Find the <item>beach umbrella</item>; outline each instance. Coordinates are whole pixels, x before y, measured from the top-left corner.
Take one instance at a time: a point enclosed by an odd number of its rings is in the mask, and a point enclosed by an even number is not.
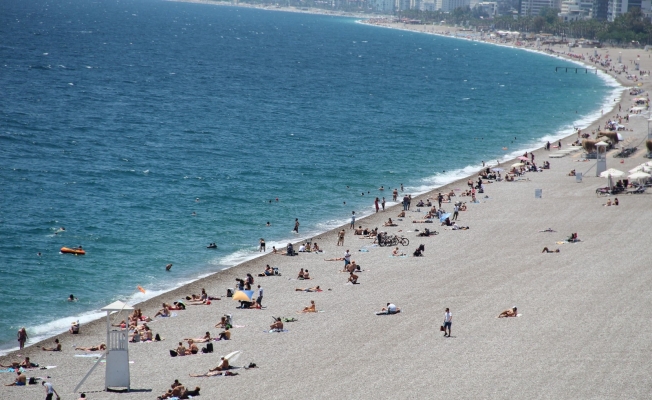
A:
[[[650,178],[652,175],[648,173],[640,171],[638,172],[636,172],[628,176],[629,179],[636,180]]]
[[[624,172],[613,168],[609,168],[601,173],[600,176],[601,177],[605,178],[614,177],[616,178],[621,177],[626,174]]]
[[[243,301],[252,302],[253,300],[254,291],[250,290],[246,290],[242,291],[238,290],[233,295],[232,299],[236,301]]]
[[[449,213],[445,213],[440,216],[440,222],[444,223],[443,222],[447,219],[445,218],[449,218],[451,214]]]
[[[628,171],[631,174],[641,171],[645,168],[644,167],[643,165],[640,165]]]
[[[516,158],[519,158],[517,159],[524,161],[528,161],[528,158],[524,156],[520,156]]]
[[[511,167],[516,168],[516,167],[520,167],[524,165],[523,163],[514,163],[516,164],[512,164]]]
[[[623,141],[624,139],[621,133],[618,133],[616,134],[618,141]]]

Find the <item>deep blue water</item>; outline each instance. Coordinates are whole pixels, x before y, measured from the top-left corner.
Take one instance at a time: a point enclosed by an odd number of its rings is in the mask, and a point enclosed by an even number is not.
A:
[[[148,289],[147,297],[254,255],[259,237],[267,238],[268,248],[288,241],[295,217],[300,219],[302,238],[342,224],[354,209],[360,215],[370,211],[379,186],[397,187],[402,183],[414,194],[477,170],[482,160],[495,160],[559,136],[595,117],[613,89],[595,75],[554,73],[554,67],[569,63],[542,55],[466,41],[365,26],[352,19],[151,0],[70,0],[65,2],[31,1],[0,1],[0,272],[4,283],[0,289],[0,347],[15,346],[15,330],[24,325],[33,339],[65,329],[74,318],[88,319],[99,308],[117,299],[142,300],[137,284]],[[84,246],[87,256],[60,255],[60,247]],[[71,292],[81,300],[73,304],[65,300]],[[206,250],[208,242],[217,242],[218,250]],[[174,263],[171,273],[164,273],[166,263]]]

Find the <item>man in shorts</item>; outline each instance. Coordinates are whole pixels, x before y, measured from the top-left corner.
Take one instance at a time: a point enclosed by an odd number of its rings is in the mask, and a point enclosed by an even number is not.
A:
[[[450,338],[452,319],[452,314],[449,309],[450,308],[446,308],[445,311],[444,322],[443,327],[444,325],[444,337],[448,336]]]

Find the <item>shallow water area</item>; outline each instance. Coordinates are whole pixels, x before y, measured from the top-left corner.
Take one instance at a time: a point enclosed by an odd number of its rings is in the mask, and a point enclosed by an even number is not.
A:
[[[117,299],[136,302],[256,256],[258,240],[265,237],[268,249],[302,238],[308,238],[346,222],[353,209],[359,217],[371,212],[375,196],[391,199],[391,189],[403,184],[409,193],[419,193],[478,171],[483,161],[503,160],[572,132],[572,128],[593,120],[618,88],[596,76],[554,73],[554,67],[571,63],[537,54],[465,41],[356,24],[355,19],[149,0],[91,3],[78,0],[57,4],[37,0],[4,4],[0,13],[0,34],[13,42],[1,46],[0,142],[0,272],[8,284],[0,288],[0,348],[15,347],[15,331],[25,325],[32,341],[66,329],[71,321],[95,318],[99,308]],[[58,253],[61,247],[82,246],[88,252],[83,257]],[[295,217],[301,221],[300,235],[291,233]],[[67,302],[70,293],[80,300]],[[216,241],[218,249],[205,248]]]

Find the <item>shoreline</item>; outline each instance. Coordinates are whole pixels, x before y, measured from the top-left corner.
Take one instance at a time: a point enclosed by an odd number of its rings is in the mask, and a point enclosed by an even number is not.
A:
[[[190,293],[198,293],[202,287],[208,288],[209,294],[222,296],[225,294],[221,289],[226,285],[234,286],[227,283],[232,281],[237,277],[242,277],[247,272],[251,272],[252,274],[261,272],[264,264],[270,260],[274,260],[269,265],[278,265],[279,262],[287,263],[289,266],[283,266],[283,282],[287,276],[292,276],[296,269],[305,262],[305,257],[310,257],[314,258],[313,255],[301,255],[297,257],[288,257],[276,256],[266,253],[266,254],[233,266],[225,270],[221,270],[203,278],[196,280],[181,287],[179,287],[137,304],[137,306],[144,309],[146,314],[149,315],[153,314],[154,310],[158,308],[158,304],[163,301],[170,302],[177,298],[182,297]],[[104,340],[102,337],[105,331],[105,321],[101,318],[94,321],[83,325],[82,330],[83,328],[82,334],[77,337],[70,338],[72,337],[65,333],[59,335],[53,336],[48,339],[31,345],[20,353],[31,356],[33,360],[39,361],[39,359],[46,359],[45,355],[50,356],[50,354],[45,354],[36,347],[43,344],[50,345],[51,338],[60,338],[64,344],[65,350],[68,350],[71,341],[77,341],[76,345],[84,342],[89,342],[82,344],[86,345],[93,343],[98,340]],[[555,174],[559,173],[560,175],[556,176],[560,181],[564,179],[561,176],[567,171],[563,170],[560,170],[558,165],[562,165],[562,168],[567,165],[588,167],[592,162],[584,164],[574,164],[575,161],[573,156],[567,156],[566,158],[557,160],[551,160],[554,170],[552,171],[547,171],[541,174],[528,174],[528,178],[533,176],[533,179],[546,178],[552,179],[548,176],[555,173]],[[519,190],[518,185],[528,185],[528,190],[531,186],[527,183],[516,183],[512,184],[502,183],[495,183],[488,186],[488,192],[491,197],[502,201],[506,201],[507,195],[501,198],[502,192],[512,193]],[[343,227],[346,229],[348,224],[345,224],[337,228],[327,231],[315,236],[314,240],[319,241],[320,244],[325,243],[325,245],[328,249],[328,256],[339,256],[340,249],[333,250],[333,246],[337,232],[337,231]],[[415,197],[414,200],[416,201],[435,195],[438,190],[444,192],[447,188],[462,187],[466,187],[466,181],[470,177],[474,177],[478,174],[474,173],[464,178],[458,179],[450,183],[437,187],[433,188],[427,192]],[[480,205],[473,205],[472,209],[469,212],[469,214],[464,216],[464,220],[467,221],[467,216],[473,215],[471,212],[480,214],[481,217],[491,221],[490,212],[496,213],[500,213],[500,210],[495,210],[498,206],[496,201],[492,203],[491,201],[486,201]],[[398,212],[399,205],[395,205],[388,208],[386,212],[387,214],[382,213],[381,215],[376,214],[372,214],[357,220],[364,226],[381,226],[377,225],[379,221],[383,221],[388,216],[393,216]],[[154,383],[155,389],[153,393],[141,394],[136,393],[128,395],[135,398],[152,398],[152,395],[157,395],[162,387],[167,387],[173,378],[171,374],[167,373],[163,375],[160,368],[156,372],[160,372],[164,385],[159,382]],[[449,285],[463,293],[462,284],[474,285],[478,287],[482,287],[481,283],[474,282],[471,274],[463,271],[455,271],[460,274],[465,274],[463,282],[457,282],[455,276],[448,276],[454,282]],[[410,317],[410,312],[415,315],[418,312],[417,307],[423,300],[421,295],[419,298],[413,299],[407,295],[403,298],[403,303],[397,305],[412,304],[412,311],[408,310],[408,313],[399,317],[404,320]],[[583,185],[581,189],[577,189],[577,185],[572,187],[569,185],[564,186],[564,184],[557,183],[557,185],[562,187],[559,191],[565,190],[565,193],[572,193],[573,190],[578,191],[582,190],[586,191],[586,186],[593,186],[598,180],[591,179],[591,177],[587,176],[585,185]],[[519,289],[513,288],[504,288],[509,294],[504,301],[508,302],[513,299],[519,302],[519,310],[521,308],[520,303],[525,302],[525,298],[531,294],[527,293],[524,293],[520,296],[512,294],[519,291]],[[198,324],[202,319],[202,315],[196,313],[205,311],[204,310],[197,310],[204,307],[196,307],[192,310],[183,311],[190,317],[195,317],[195,321],[191,323],[196,331],[199,329],[206,329],[204,328],[198,328]],[[146,350],[141,349],[138,347],[156,346],[156,344],[142,344],[144,345],[137,344],[135,345],[131,345],[132,356],[136,361],[138,363],[140,359],[138,358],[139,354],[141,357],[147,354]],[[605,112],[603,116],[589,124],[589,126],[583,130],[590,130],[598,125],[603,125],[605,120],[613,113],[613,108]],[[276,353],[276,357],[280,357],[276,352],[266,353],[265,349],[257,348],[256,350],[261,357],[254,360],[258,360],[262,359],[265,360],[268,365],[272,363],[270,361]],[[70,389],[68,382],[72,379],[59,376],[55,378],[60,379],[60,384],[55,381],[55,386],[60,393],[62,392],[61,387],[65,387],[62,393],[67,393],[66,390]],[[164,349],[156,348],[160,351],[164,352],[169,347],[173,347],[176,340],[180,339],[180,337],[176,337],[171,333],[167,333],[167,341],[163,343]],[[344,290],[342,295],[349,301],[353,300],[363,304],[366,310],[368,300],[356,297],[358,295],[350,295],[348,290]],[[345,323],[343,324],[336,321],[331,321],[334,325],[333,330],[339,334],[350,332],[346,328],[350,329],[349,325]],[[289,352],[294,343],[295,337],[289,337],[287,342],[276,343],[284,351]],[[167,321],[158,321],[151,325],[155,330],[164,329],[160,325],[175,323],[177,325],[182,322],[171,320]],[[547,152],[541,148],[539,148],[533,152],[537,156],[537,161],[547,160],[546,156]],[[66,374],[67,370],[65,363],[62,361],[60,365],[64,367],[51,370],[48,373],[54,376],[58,373],[62,374]],[[372,269],[375,273],[377,269],[381,274],[382,272],[380,266],[376,266],[376,264],[381,264],[380,258],[367,261],[365,265],[369,264],[373,265]],[[621,97],[620,102],[614,102],[613,105],[614,109],[619,104],[627,107],[629,100],[628,96],[626,94]],[[12,389],[0,388],[0,391],[7,393],[7,398],[14,398],[13,395],[17,395],[24,396],[15,390],[7,392]],[[382,292],[387,289],[383,285],[381,289],[378,289],[382,283],[372,281],[368,283],[366,281],[367,286],[371,286],[377,290]],[[94,394],[93,393],[93,398],[115,398],[115,396],[109,393],[99,392]],[[228,388],[234,387],[232,385],[242,385],[242,380],[235,379],[230,382],[219,382],[224,384]],[[192,368],[191,372],[199,372],[199,367],[192,364],[187,364],[180,367],[181,370],[185,370]],[[16,358],[17,351],[11,353],[6,355],[0,356],[0,360],[4,363],[11,358]],[[245,374],[252,374],[253,379],[259,380],[264,379],[263,376],[255,375],[257,371],[249,371],[251,372],[242,373],[242,379],[250,379],[245,377]],[[210,309],[211,313],[210,317],[211,321],[210,325],[211,327],[217,318],[219,313],[215,313],[215,309],[212,305]],[[585,204],[595,200],[594,195],[592,198],[584,197],[574,199],[578,201],[578,203]],[[450,232],[442,232],[441,237],[438,237],[434,240],[445,239],[445,236],[464,234],[464,232],[458,232],[454,233]],[[520,218],[525,217],[526,220],[528,216],[521,209],[514,211],[515,215],[514,218]],[[78,370],[82,370],[84,374],[88,368],[88,365],[79,366],[79,364],[73,365],[76,376]],[[420,336],[417,336],[413,338],[405,338],[405,340],[410,340],[410,342],[418,351],[419,347],[415,342],[418,342]],[[289,367],[276,366],[285,376],[288,371],[286,369],[296,365],[293,359]],[[480,225],[479,221],[474,221],[473,219],[469,219],[474,229],[466,233],[471,233],[476,234],[477,230],[476,225]],[[386,329],[391,329],[391,327],[384,326],[385,321],[379,321],[373,320],[373,322],[379,324],[380,328],[375,328],[383,331]],[[257,283],[262,281],[265,286],[269,285],[272,286],[272,282],[266,281],[277,278],[266,278],[258,279],[256,276]],[[429,240],[426,250],[428,256],[432,257],[433,253],[429,252],[433,247],[441,245],[430,244]],[[226,302],[230,302],[230,300],[223,297],[221,301],[217,301],[220,311],[222,309]],[[343,305],[342,303],[337,301],[337,299],[328,299],[332,302],[331,306],[333,310],[339,305]],[[320,365],[316,366],[308,365],[305,373],[310,375],[312,370],[310,368],[319,370]],[[645,123],[645,120],[641,121],[635,119],[629,123],[630,127],[636,124],[640,128],[641,123]],[[339,309],[344,316],[340,317],[345,319],[351,316],[351,311]],[[317,270],[319,274],[325,274],[327,270],[322,270],[321,265],[318,267],[311,267],[311,271]],[[212,384],[212,386],[216,386],[214,382],[200,381],[202,387],[206,387]],[[561,139],[565,144],[576,135],[572,134]],[[444,294],[440,294],[442,298],[444,298],[450,302],[457,301],[452,297],[448,297]],[[268,388],[277,384],[277,382],[271,382],[268,384],[261,384],[261,387]],[[187,375],[180,375],[180,377],[185,384],[186,381],[195,382],[188,378]],[[255,343],[250,341],[248,345],[251,348],[261,347],[266,345],[258,345]],[[411,224],[401,224],[400,228],[409,229],[415,226]],[[353,240],[352,236],[347,228],[347,239],[349,244]],[[565,284],[561,277],[551,278],[552,279],[557,279],[560,286]],[[241,342],[236,343],[229,343],[229,345],[234,345],[238,349],[242,347]],[[187,328],[184,331],[186,335],[196,335],[198,332],[189,332]],[[613,164],[614,160],[610,153],[608,157],[608,163]],[[325,316],[338,318],[332,314],[337,314],[337,312],[326,313]],[[329,391],[323,392],[331,394],[335,393],[337,389],[329,388]],[[298,301],[301,303],[305,303],[309,297],[303,296],[301,300]],[[566,197],[560,196],[555,198],[556,200],[563,201],[568,198]],[[518,270],[522,274],[533,274],[535,273],[523,270]],[[299,327],[292,326],[291,328],[293,333],[299,331]],[[649,81],[645,81],[644,87],[648,90],[650,87]],[[525,312],[531,315],[534,314],[534,307]],[[288,382],[287,381],[286,377],[280,377],[281,384]],[[405,248],[405,251],[415,246],[413,244],[419,243],[411,241],[410,247]],[[565,262],[572,263],[575,265],[575,260],[569,259],[564,259]],[[481,298],[485,295],[478,291],[475,295],[479,298]],[[89,386],[96,387],[97,379],[95,381],[88,384]],[[309,333],[316,336],[307,336],[310,337],[320,337],[318,333],[310,332]],[[360,387],[369,389],[368,384],[360,384]],[[246,316],[238,315],[238,317],[244,320],[251,316]],[[629,196],[626,200],[632,202],[639,201],[639,198],[629,200]],[[365,254],[361,253],[359,254],[355,254],[356,257],[362,258]],[[276,301],[274,294],[270,294],[271,301]],[[141,378],[138,383],[138,387],[144,386]],[[467,307],[471,309],[476,309],[479,305],[474,305]],[[348,352],[353,350],[345,345],[342,345]],[[83,375],[82,374],[71,380],[80,380]],[[269,319],[270,314],[265,312],[265,317],[262,319]],[[299,316],[300,319],[305,320],[311,319],[304,316]],[[363,278],[368,280],[373,279],[363,274]],[[564,254],[573,250],[564,248]],[[386,263],[390,263],[386,257],[381,258]],[[627,86],[626,87],[622,81],[621,84],[623,86],[622,91],[626,90]],[[549,260],[549,257],[556,257],[556,255],[551,255],[553,256],[545,255],[546,259]],[[489,211],[480,210],[481,207],[489,208]],[[585,254],[582,257],[595,261]],[[336,266],[331,264],[329,269],[334,270]],[[529,275],[530,279],[536,280],[536,276]],[[556,220],[556,224],[566,226],[561,222]],[[317,353],[322,357],[327,358],[325,354],[321,353]],[[396,270],[392,270],[389,274],[397,274]],[[380,364],[387,368],[392,364]],[[552,189],[546,188],[545,195],[548,195],[548,190],[554,190]],[[337,291],[341,291],[343,289],[333,286]],[[132,381],[135,381],[134,373],[132,370]],[[645,237],[640,237],[638,241],[644,241]],[[479,268],[481,264],[476,264],[472,264],[477,268]],[[486,395],[492,392],[486,391],[484,392],[480,392]],[[604,229],[609,233],[614,233],[607,228]],[[324,376],[327,378],[330,376],[327,371]],[[439,308],[435,308],[435,312],[439,314]],[[273,284],[282,284],[279,280],[278,282],[273,282]],[[369,357],[376,360],[372,355],[366,354]],[[470,263],[472,262],[464,258],[461,259]],[[145,375],[155,372],[146,371]],[[333,381],[332,386],[340,383]],[[562,346],[562,350],[569,350],[564,346]],[[161,358],[160,360],[169,360],[169,356],[168,358]],[[269,367],[264,373],[270,373]],[[102,375],[99,371],[93,375]],[[219,389],[220,391],[224,390],[221,384]],[[355,252],[355,245],[350,245]],[[402,330],[398,332],[400,338],[402,337],[401,332]],[[585,231],[583,236],[588,236],[588,233]],[[521,321],[509,321],[512,322],[524,322],[522,318]],[[387,297],[384,293],[380,293],[381,296]],[[186,315],[177,317],[180,320]],[[515,364],[513,368],[517,368],[519,364]],[[263,362],[256,361],[260,366]],[[315,315],[315,317],[321,317],[324,315]],[[380,357],[382,360],[382,355],[376,355],[376,357]],[[257,311],[243,311],[246,312],[251,312],[255,313]],[[568,214],[561,214],[568,218]],[[437,226],[437,230],[444,229]],[[326,301],[319,297],[319,301]],[[464,344],[466,345],[472,346],[468,342]],[[141,360],[140,362],[141,367],[144,364]],[[548,373],[548,377],[555,374]],[[519,222],[525,225],[526,221]],[[541,309],[536,311],[542,311],[541,314],[545,314]],[[180,329],[185,328],[182,326],[176,328]],[[316,280],[314,283],[318,284],[320,282]],[[457,314],[459,308],[454,310]],[[261,339],[258,337],[253,337],[257,340]],[[561,357],[561,356],[555,353],[556,357]],[[628,169],[632,167],[628,167],[626,168],[619,168],[622,169]],[[324,296],[329,295],[329,293],[324,293]],[[625,160],[629,164],[631,160]],[[379,285],[377,288],[371,285]],[[397,288],[403,288],[399,284]],[[531,297],[537,297],[534,293]],[[376,306],[376,302],[373,302],[373,306]],[[546,329],[545,325],[540,329]],[[545,331],[549,333],[553,331],[547,330]],[[321,260],[321,255],[318,256],[319,260]],[[483,282],[484,284],[488,284],[490,282]],[[251,322],[252,324],[256,325],[256,322]],[[356,345],[361,343],[355,341]],[[530,344],[532,346],[536,348],[536,345]],[[511,392],[507,391],[505,396]],[[431,257],[430,262],[434,263]],[[390,258],[391,262],[396,261]],[[605,311],[601,309],[598,311],[602,312]],[[303,357],[306,356],[302,354],[299,356]],[[207,356],[200,356],[206,359]],[[41,387],[38,387],[40,394]],[[629,54],[634,54],[635,50]],[[497,194],[493,194],[495,189]],[[560,236],[565,233],[565,231],[559,235]],[[500,236],[505,236],[501,232]],[[467,294],[467,296],[472,296],[472,294]],[[553,315],[553,320],[557,316]],[[580,326],[582,321],[578,321]],[[251,337],[246,337],[246,339],[251,339]],[[315,339],[319,343],[323,343],[316,339]],[[313,323],[314,325],[314,322],[308,322],[308,324]],[[555,193],[551,196],[557,196]],[[473,218],[478,217],[475,214]],[[415,266],[414,268],[419,268],[419,266]],[[343,278],[341,276],[337,277],[335,278]],[[61,355],[52,355],[56,357]],[[342,394],[347,392],[338,392]],[[440,257],[445,258],[442,254]],[[646,317],[644,314],[641,318]],[[428,259],[428,257],[424,257],[424,259]],[[217,293],[218,287],[220,291]],[[272,312],[276,313],[276,309]],[[218,346],[222,346],[221,342]],[[416,359],[417,355],[413,355]],[[165,367],[162,371],[166,371]],[[373,391],[368,393],[371,395]],[[472,393],[465,392],[470,395]],[[437,306],[440,304],[437,301]],[[332,350],[332,348],[328,347],[327,348]],[[154,360],[159,360],[158,357]],[[641,132],[638,133],[640,137]],[[480,237],[473,237],[477,239]],[[359,287],[355,289],[362,289]],[[221,350],[218,350],[218,355],[219,353]],[[623,207],[627,207],[624,204]],[[547,227],[541,227],[542,229]],[[374,300],[378,300],[375,297]],[[397,336],[391,336],[394,338]],[[313,350],[317,352],[319,350]],[[264,354],[267,357],[263,357]],[[183,360],[184,362],[189,360]],[[326,367],[322,366],[320,367],[324,368]],[[291,373],[286,375],[292,375]],[[228,381],[230,379],[224,379]],[[599,182],[602,183],[601,179]],[[250,358],[247,354],[248,359]],[[357,242],[361,244],[358,240]],[[577,308],[576,303],[574,303]],[[233,307],[228,308],[232,309]]]
[[[165,0],[168,1],[201,4],[229,7],[243,7],[271,11],[289,12],[320,15],[339,16],[365,19],[356,22],[381,28],[406,31],[469,41],[533,52],[551,57],[559,57],[584,67],[597,68],[589,63],[574,59],[562,54],[553,54],[535,49],[508,44],[451,35],[450,31],[459,29],[446,26],[426,25],[410,25],[398,22],[386,24],[368,21],[375,16],[343,12],[332,12],[316,8],[300,9],[293,7],[272,7],[250,4],[235,4],[224,1],[198,0]],[[255,263],[259,259],[264,258],[266,254],[255,253],[241,257],[244,261],[237,261],[233,264],[227,264],[218,271],[200,274],[196,277],[189,277],[167,289],[157,290],[155,295],[146,299],[133,302],[131,297],[125,301],[132,306],[147,305],[160,302],[160,298],[185,290],[189,287],[201,288],[201,282],[209,280],[226,271]],[[427,190],[419,192],[411,192],[417,200],[433,196],[435,191],[451,186],[463,186],[466,181],[476,175],[482,168],[480,164],[472,166],[475,170],[471,175],[461,175],[449,182],[436,186],[431,186]],[[623,94],[627,88],[627,81],[617,76],[612,75],[599,68],[599,71],[621,86],[612,92],[620,92],[620,101],[610,103],[611,107],[603,116],[587,123],[583,130],[590,129],[600,122],[607,119],[606,115],[612,112],[614,108],[624,100]],[[56,321],[80,320],[83,325],[88,326],[102,320],[104,313],[98,310],[91,310],[85,313],[62,318]],[[542,150],[543,146],[529,147],[512,151],[501,159],[501,164],[515,162],[517,155],[525,151],[535,151]],[[48,333],[37,336],[41,338],[25,347],[34,346],[38,347],[51,340],[66,334],[62,333]],[[291,241],[295,245],[305,241],[309,237],[313,238],[328,234],[332,234],[347,226],[348,222],[327,230],[318,232],[298,241]],[[10,356],[18,351],[17,347],[0,349],[0,358]],[[574,137],[574,133],[567,135],[553,135],[551,141],[561,140],[566,141]],[[374,214],[367,214],[355,220],[362,221]],[[286,242],[283,239],[274,242],[270,242],[268,247],[276,243]],[[398,207],[400,204],[388,206],[388,210]],[[496,163],[491,161],[486,164],[492,167]],[[464,168],[451,171],[461,173]],[[224,257],[232,257],[234,253]],[[567,47],[559,45],[560,49]]]

